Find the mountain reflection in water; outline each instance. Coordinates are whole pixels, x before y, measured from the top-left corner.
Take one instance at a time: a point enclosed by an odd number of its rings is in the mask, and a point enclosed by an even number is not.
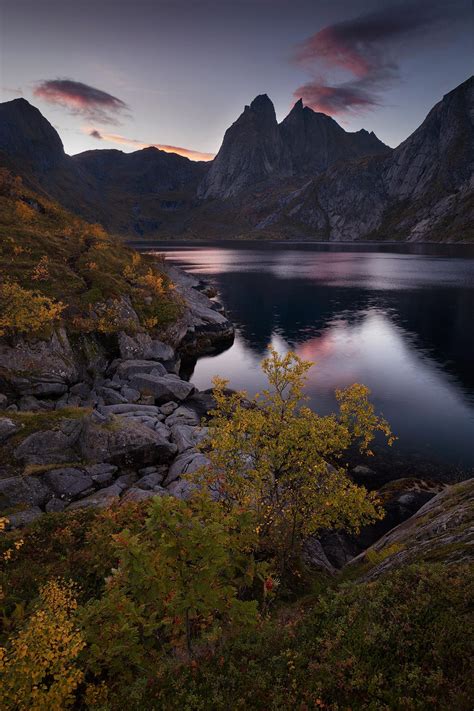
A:
[[[360,381],[371,389],[374,404],[386,417],[399,438],[396,448],[468,468],[474,466],[474,249],[467,247],[381,246],[246,244],[177,247],[169,244],[156,246],[170,260],[213,283],[237,329],[234,345],[216,356],[199,358],[190,379],[201,389],[208,388],[215,374],[230,379],[230,386],[254,393],[263,387],[263,379],[258,366],[270,343],[280,351],[294,349],[301,357],[316,362],[310,373],[306,390],[313,408],[322,413],[331,411],[335,406],[334,390]]]

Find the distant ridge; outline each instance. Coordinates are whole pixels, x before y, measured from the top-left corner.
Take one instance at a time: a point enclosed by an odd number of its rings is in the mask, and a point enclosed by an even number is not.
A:
[[[332,118],[304,106],[302,100],[297,101],[286,118],[278,125],[272,102],[265,93],[255,98],[226,132],[216,159],[207,163],[193,162],[186,158],[150,147],[127,154],[117,150],[93,150],[71,157],[66,155],[58,133],[36,108],[22,98],[0,104],[0,164],[20,175],[29,186],[47,194],[91,222],[101,222],[107,229],[129,238],[193,239],[252,238],[263,239],[374,240],[474,241],[474,77],[469,78],[435,105],[419,128],[394,151],[383,143],[370,131],[347,132]]]

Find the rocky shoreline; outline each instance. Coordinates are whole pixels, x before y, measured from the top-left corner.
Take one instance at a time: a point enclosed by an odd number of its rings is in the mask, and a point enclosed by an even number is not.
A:
[[[179,376],[181,356],[191,357],[210,352],[232,342],[234,330],[221,305],[209,296],[212,292],[207,285],[181,270],[165,264],[163,268],[167,271],[185,305],[184,312],[160,340],[143,333],[128,335],[123,332],[106,344],[92,338],[73,341],[62,328],[47,341],[30,342],[24,338],[0,345],[0,451],[0,510],[7,514],[11,528],[26,525],[45,512],[107,506],[116,501],[140,501],[158,495],[186,496],[191,483],[182,476],[191,473],[207,462],[197,446],[207,431],[200,423],[212,405],[212,394],[198,392],[194,386]],[[124,308],[131,310],[131,305],[124,299]]]

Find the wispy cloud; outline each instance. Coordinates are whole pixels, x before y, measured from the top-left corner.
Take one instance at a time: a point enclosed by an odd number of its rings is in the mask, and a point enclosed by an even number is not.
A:
[[[112,144],[132,147],[138,150],[146,148],[153,147],[168,153],[174,153],[194,161],[211,161],[215,156],[215,154],[202,152],[186,148],[166,144],[152,143],[147,143],[136,139],[130,138],[117,134],[100,131],[95,128],[83,128],[84,132],[95,138]]]
[[[83,83],[68,79],[54,79],[40,82],[35,88],[33,92],[35,96],[46,101],[63,107],[73,114],[78,114],[96,122],[107,124],[117,124],[120,116],[128,107],[122,100],[106,92]]]
[[[295,91],[294,95],[316,110],[332,115],[361,111],[380,105],[382,92],[392,86],[399,78],[399,64],[396,55],[401,43],[419,37],[429,28],[438,23],[442,17],[446,18],[446,13],[437,2],[412,2],[386,8],[325,27],[309,38],[298,47],[294,58],[299,65],[307,69],[313,74],[313,78]],[[337,73],[342,71],[349,74],[349,79],[342,82],[328,80],[326,72]]]

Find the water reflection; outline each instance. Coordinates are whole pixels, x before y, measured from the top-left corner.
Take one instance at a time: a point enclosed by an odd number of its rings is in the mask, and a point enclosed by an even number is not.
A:
[[[263,386],[258,364],[270,343],[282,352],[293,347],[302,357],[317,362],[311,371],[307,391],[317,411],[326,412],[334,408],[334,389],[361,381],[371,388],[377,409],[382,411],[400,437],[398,447],[432,458],[444,458],[452,463],[474,466],[474,331],[472,324],[474,309],[474,258],[442,258],[432,246],[429,253],[405,254],[383,250],[357,251],[333,251],[305,246],[301,249],[276,247],[187,248],[167,251],[167,257],[214,282],[230,316],[239,329],[233,348],[212,358],[202,358],[196,364],[192,379],[199,388],[208,388],[215,373],[228,378],[233,386],[255,392]]]

